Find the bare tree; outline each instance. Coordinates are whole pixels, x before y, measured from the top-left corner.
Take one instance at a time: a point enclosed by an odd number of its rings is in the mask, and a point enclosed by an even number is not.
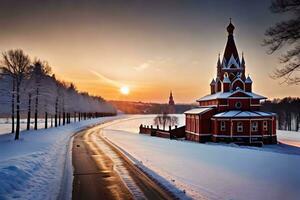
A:
[[[34,125],[34,130],[37,130],[37,122],[38,114],[39,98],[42,94],[41,93],[42,82],[46,77],[48,75],[51,73],[51,69],[47,63],[47,62],[39,60],[35,60],[32,67],[32,78],[35,84],[34,83],[35,89],[35,98],[34,117],[35,118]],[[46,116],[46,113],[45,114]]]
[[[16,116],[17,120],[16,123],[16,127],[15,140],[19,140],[20,126],[20,89],[23,79],[27,76],[30,69],[30,60],[28,56],[20,49],[16,49],[18,50],[10,50],[2,54],[3,58],[1,65],[1,68],[4,74],[6,74],[12,77],[13,85],[15,84],[16,96]]]
[[[280,58],[280,63],[283,65],[275,70],[272,76],[273,78],[278,79],[283,78],[287,84],[300,84],[299,70],[300,72],[300,0],[274,0],[270,8],[273,13],[286,14],[291,18],[288,20],[282,21],[269,28],[265,33],[266,37],[263,43],[264,46],[269,46],[269,53],[271,54],[285,46],[289,48]]]
[[[172,116],[168,115],[165,111],[163,114],[159,115],[157,115],[154,119],[154,124],[157,125],[161,125],[163,126],[163,130],[165,130],[165,128],[167,125],[172,126],[174,126],[178,124],[178,118],[176,116]]]

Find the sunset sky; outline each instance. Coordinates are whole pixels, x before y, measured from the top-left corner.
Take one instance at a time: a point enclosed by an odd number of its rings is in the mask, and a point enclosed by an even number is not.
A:
[[[64,80],[74,82],[79,90],[102,96],[107,99],[144,101],[149,102],[166,102],[171,89],[174,94],[175,102],[192,103],[198,98],[209,93],[209,83],[216,74],[216,65],[218,53],[223,53],[227,38],[226,27],[231,16],[235,28],[235,39],[239,53],[244,52],[246,64],[246,74],[250,74],[254,82],[253,88],[255,92],[271,98],[290,96],[300,96],[299,86],[288,86],[270,78],[273,70],[278,66],[278,54],[266,55],[266,48],[261,45],[265,31],[268,27],[281,20],[282,16],[273,14],[268,10],[271,0],[254,0],[250,1],[238,0],[209,0],[205,1],[199,0],[121,0],[117,1],[107,0],[103,1],[67,0],[52,1],[48,0],[29,0],[25,1],[15,0],[2,0],[0,8],[0,52],[13,48],[21,48],[33,58],[37,57],[48,61],[57,77]],[[131,90],[128,94],[120,93],[120,88],[126,86]]]

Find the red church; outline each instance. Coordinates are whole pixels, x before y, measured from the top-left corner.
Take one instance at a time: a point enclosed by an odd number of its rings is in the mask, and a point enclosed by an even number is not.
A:
[[[260,101],[267,98],[252,92],[252,81],[249,75],[245,77],[245,69],[246,67],[243,53],[240,59],[234,40],[233,32],[235,28],[231,21],[227,27],[228,38],[223,57],[222,62],[220,60],[220,54],[217,63],[217,73],[216,78],[211,81],[210,86],[211,94],[198,99],[199,107],[185,112],[186,120],[186,139],[199,142],[204,142],[208,141],[219,142],[250,143],[257,143],[272,144],[277,143],[276,130],[276,115],[272,113],[260,111]]]

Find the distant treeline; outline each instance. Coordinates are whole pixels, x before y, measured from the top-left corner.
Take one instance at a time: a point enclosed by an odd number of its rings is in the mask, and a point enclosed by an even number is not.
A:
[[[127,101],[108,101],[112,104],[121,112],[122,112],[126,114],[162,114],[162,113],[168,106],[168,104],[150,103],[139,102]],[[192,105],[186,104],[175,104],[175,107],[176,113],[181,114],[195,106]]]
[[[275,113],[277,114],[278,126],[277,128],[281,130],[298,131],[299,131],[300,121],[300,98],[285,97],[287,98],[279,99],[275,99],[271,101],[267,101],[262,104],[262,110],[266,111],[270,111]]]
[[[19,49],[15,50],[10,50],[2,54],[0,69],[0,117],[11,117],[12,125],[12,132],[16,132],[16,140],[18,137],[20,126],[20,117],[27,118],[27,129],[30,129],[31,118],[34,117],[34,129],[37,129],[37,118],[45,118],[45,128],[47,128],[47,119],[50,118],[54,120],[54,126],[56,126],[70,122],[71,116],[79,119],[86,119],[87,117],[114,114],[116,113],[115,108],[104,100],[101,96],[92,96],[85,92],[79,92],[73,83],[68,83],[57,79],[51,71],[51,68],[47,62],[36,59],[32,61],[29,56],[25,54],[22,50]]]

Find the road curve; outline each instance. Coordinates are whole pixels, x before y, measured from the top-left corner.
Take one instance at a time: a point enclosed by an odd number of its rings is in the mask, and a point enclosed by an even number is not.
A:
[[[116,199],[174,199],[174,196],[159,186],[148,177],[130,161],[117,149],[105,140],[100,133],[103,127],[107,126],[107,124],[103,124],[80,132],[73,138],[72,159],[74,170],[74,174],[72,198],[74,200],[83,200],[103,199],[105,200]]]

